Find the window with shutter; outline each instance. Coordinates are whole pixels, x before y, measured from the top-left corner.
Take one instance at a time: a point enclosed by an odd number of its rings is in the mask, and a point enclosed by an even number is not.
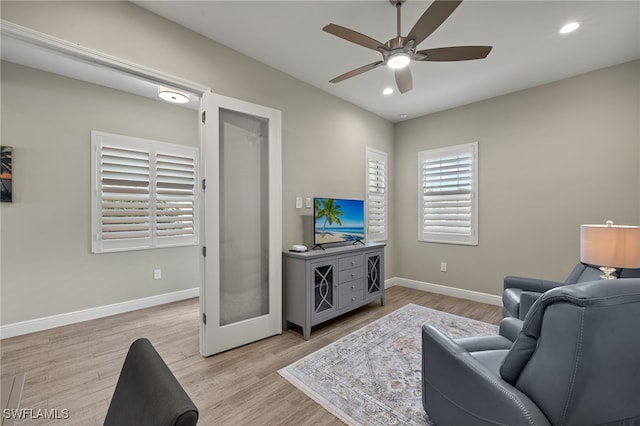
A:
[[[467,144],[419,152],[419,174],[420,178],[419,191],[419,240],[423,241],[455,244],[478,245],[478,234],[477,225],[478,221],[477,158],[478,143]]]
[[[367,240],[371,242],[387,240],[387,153],[367,147],[366,154],[367,175],[366,178],[367,186],[366,191],[367,195],[366,202]]]
[[[94,131],[91,136],[92,152],[92,249],[94,253],[198,244],[198,202],[197,191],[198,173],[196,148]]]

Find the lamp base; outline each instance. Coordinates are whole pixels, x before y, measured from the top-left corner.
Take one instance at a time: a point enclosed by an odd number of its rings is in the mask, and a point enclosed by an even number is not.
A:
[[[600,277],[605,280],[612,280],[617,278],[618,277],[612,275],[616,270],[616,268],[603,266],[599,268],[603,273]]]

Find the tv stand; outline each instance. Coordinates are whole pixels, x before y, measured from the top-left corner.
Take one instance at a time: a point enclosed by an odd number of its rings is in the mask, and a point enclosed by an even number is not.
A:
[[[283,272],[284,283],[283,318],[283,329],[287,329],[290,324],[301,326],[304,339],[309,340],[311,327],[348,312],[379,299],[384,306],[384,244],[363,244],[362,246],[353,244],[326,248],[321,251],[299,252],[283,252],[284,267]]]
[[[323,245],[324,244],[315,244],[312,248],[312,250],[316,250],[314,249],[319,248],[323,250],[324,251],[326,250]],[[353,242],[351,245],[355,245],[359,243],[366,246],[366,243],[362,240],[359,239],[354,241]],[[335,244],[333,243],[326,243],[329,244]]]

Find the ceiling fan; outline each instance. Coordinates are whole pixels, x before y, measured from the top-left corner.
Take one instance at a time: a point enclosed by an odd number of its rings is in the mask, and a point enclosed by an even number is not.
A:
[[[397,36],[391,39],[384,44],[370,37],[355,31],[332,23],[325,26],[324,31],[351,42],[382,53],[382,60],[357,68],[332,79],[330,83],[336,83],[361,74],[385,64],[394,70],[396,83],[400,92],[404,93],[411,90],[413,85],[411,72],[408,66],[411,61],[432,61],[436,62],[449,61],[461,61],[485,58],[491,50],[492,46],[459,46],[416,50],[417,46],[438,28],[453,12],[463,0],[435,0],[419,19],[406,37],[401,36],[401,6],[407,0],[388,0],[397,9]]]

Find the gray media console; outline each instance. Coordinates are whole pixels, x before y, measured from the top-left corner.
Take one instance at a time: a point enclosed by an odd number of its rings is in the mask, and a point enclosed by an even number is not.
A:
[[[309,340],[311,327],[379,299],[384,305],[384,244],[369,244],[333,247],[322,250],[314,250],[302,253],[289,251],[283,253],[284,269],[284,308],[283,329],[292,323],[302,327],[304,340]]]

